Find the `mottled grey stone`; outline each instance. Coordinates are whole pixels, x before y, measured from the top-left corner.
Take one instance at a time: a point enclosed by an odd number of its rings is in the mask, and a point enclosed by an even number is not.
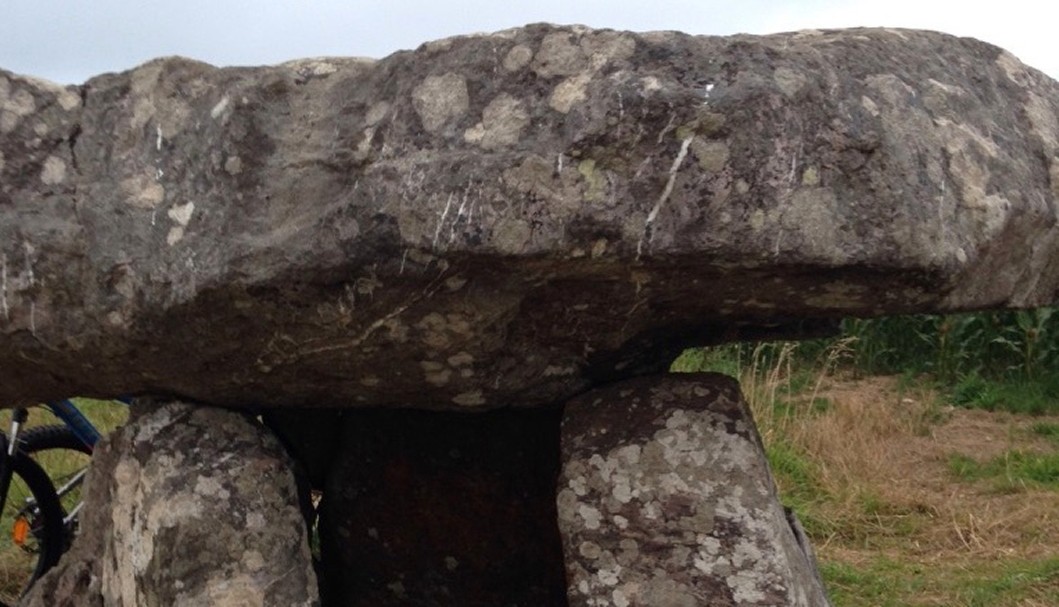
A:
[[[1047,304],[1059,290],[1057,207],[1059,171],[1059,85],[996,47],[971,39],[913,30],[862,29],[716,37],[534,25],[495,34],[452,38],[376,61],[334,58],[297,61],[273,67],[221,68],[173,57],[67,88],[0,71],[0,402],[36,401],[76,394],[162,393],[229,406],[378,406],[462,409],[558,403],[601,382],[662,370],[683,347],[769,335],[804,335],[820,318]]]
[[[295,481],[286,452],[270,432],[253,419],[236,412],[174,403],[144,412],[98,447],[88,475],[81,533],[58,566],[38,582],[23,603],[35,607],[86,606],[128,607],[222,606],[227,607],[307,607],[319,605],[319,595]]]
[[[602,607],[789,606],[820,607],[829,604],[812,553],[780,504],[762,445],[737,383],[724,375],[705,374],[640,378],[586,393],[568,404],[562,428],[562,471],[558,485],[559,526],[563,541],[571,607]]]

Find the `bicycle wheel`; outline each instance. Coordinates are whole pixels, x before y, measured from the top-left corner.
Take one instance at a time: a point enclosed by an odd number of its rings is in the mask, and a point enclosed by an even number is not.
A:
[[[0,527],[12,531],[7,541],[3,541],[0,551],[0,606],[14,605],[25,591],[42,575],[57,563],[64,550],[63,512],[49,478],[37,463],[23,454],[18,454],[9,460],[12,467],[12,476],[4,510],[0,515]]]
[[[76,451],[89,455],[93,453],[93,448],[83,443],[68,426],[55,424],[51,425],[37,426],[23,430],[20,437],[20,451],[31,454],[42,451],[63,449]]]
[[[20,437],[20,451],[30,456],[48,473],[57,496],[64,516],[65,540],[64,550],[68,548],[79,530],[78,521],[82,498],[82,483],[94,449],[85,444],[66,425],[47,425],[26,429]]]

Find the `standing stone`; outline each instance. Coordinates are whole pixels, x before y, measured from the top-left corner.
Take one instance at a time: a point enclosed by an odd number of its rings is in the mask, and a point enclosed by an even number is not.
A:
[[[58,567],[41,579],[22,603],[36,607],[98,606],[119,607],[195,607],[309,607],[319,605],[319,596],[291,462],[278,440],[261,424],[238,412],[173,403],[142,413],[98,447],[86,483],[85,507],[82,514],[82,533]]]
[[[568,404],[562,427],[562,467],[558,488],[559,525],[565,553],[570,606],[662,607],[731,606],[823,606],[829,604],[810,547],[799,541],[779,500],[759,435],[735,380],[716,374],[646,377],[591,391]]]
[[[561,545],[556,524],[555,483],[559,468],[558,449],[559,412],[552,410],[509,410],[467,414],[391,410],[349,411],[344,415],[343,447],[329,476],[321,511],[320,531],[323,553],[325,598],[330,604],[348,607],[566,607]]]

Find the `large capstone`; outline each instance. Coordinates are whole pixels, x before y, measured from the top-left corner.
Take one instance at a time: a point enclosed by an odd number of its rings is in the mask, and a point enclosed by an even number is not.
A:
[[[562,467],[558,495],[558,517],[564,548],[570,606],[675,607],[715,606],[746,607],[824,607],[828,602],[813,553],[795,517],[781,505],[760,438],[736,381],[723,375],[705,374],[688,376],[646,377],[589,392],[567,405],[562,428]]]
[[[828,329],[831,317],[1045,304],[1054,300],[1058,284],[1056,212],[1059,91],[1055,82],[992,45],[932,32],[872,29],[710,37],[535,25],[499,33],[448,39],[377,61],[334,58],[297,61],[273,67],[219,69],[180,58],[163,59],[66,88],[0,71],[0,402],[33,401],[76,394],[156,393],[233,406],[366,406],[467,409],[554,404],[600,383],[663,369],[684,346],[767,336],[802,336]]]

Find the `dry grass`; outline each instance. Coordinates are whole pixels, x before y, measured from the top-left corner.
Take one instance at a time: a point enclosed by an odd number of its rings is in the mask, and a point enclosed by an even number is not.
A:
[[[764,369],[756,355],[741,379],[785,498],[799,513],[813,537],[837,605],[1059,605],[1059,490],[1013,479],[965,481],[954,476],[950,463],[955,455],[985,463],[1016,450],[1026,453],[1057,453],[1059,444],[1031,430],[1041,424],[1059,424],[1059,419],[965,410],[946,406],[932,390],[921,385],[906,386],[896,377],[856,378],[833,371],[845,352],[841,343],[810,378],[797,378],[788,351]]]

